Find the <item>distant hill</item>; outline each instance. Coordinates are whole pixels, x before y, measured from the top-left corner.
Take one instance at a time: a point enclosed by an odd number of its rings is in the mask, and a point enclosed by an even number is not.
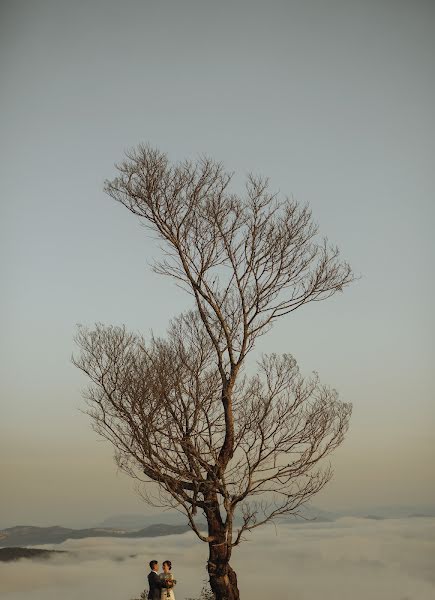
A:
[[[79,539],[91,537],[144,538],[183,534],[190,530],[185,517],[177,512],[166,512],[153,515],[129,514],[120,514],[109,517],[96,527],[79,529],[68,528],[57,526],[48,527],[18,526],[0,530],[0,547],[14,547],[61,543],[68,539]],[[300,516],[294,515],[289,515],[277,518],[276,523],[280,525],[295,525],[307,523],[332,522],[341,517],[356,517],[374,520],[397,518],[410,518],[435,517],[435,506],[383,506],[335,511],[326,511],[310,505],[299,508]],[[235,528],[241,524],[241,514],[235,513]],[[198,522],[199,529],[207,529],[203,523]]]
[[[156,524],[164,522],[173,525],[186,525],[186,517],[180,513],[168,512],[154,515],[126,514],[114,515],[107,518],[96,526],[99,528],[108,528],[121,529],[127,531],[135,531]],[[310,505],[298,509],[301,516],[294,515],[290,515],[278,518],[276,523],[294,523],[303,522],[307,520],[314,520],[317,522],[330,522],[335,520],[341,515],[332,512],[319,509]],[[240,525],[243,521],[242,515],[236,510],[234,522],[236,527]]]
[[[298,515],[288,515],[281,518],[276,522],[283,522],[288,524],[301,523],[305,523],[310,521],[317,522],[332,522],[341,516],[339,513],[323,510],[308,504],[298,509]]]
[[[173,525],[159,523],[161,524],[154,524],[136,531],[126,531],[118,529],[106,528],[71,529],[58,526],[48,527],[18,526],[6,529],[0,532],[0,546],[14,547],[47,544],[58,544],[63,542],[68,539],[80,539],[92,537],[142,538],[159,537],[168,535],[183,534],[190,530],[189,525]]]
[[[54,554],[69,554],[65,551],[48,550],[44,549],[36,549],[16,547],[7,547],[5,548],[0,548],[0,562],[9,562],[18,560],[23,558],[32,559],[36,558],[41,559],[45,559],[49,558]]]
[[[344,510],[340,512],[340,516],[352,516],[379,520],[383,519],[404,518],[429,517],[435,517],[435,506],[390,506],[376,506]]]
[[[187,522],[187,517],[177,512],[162,512],[164,513],[151,514],[147,515],[141,514],[121,514],[109,516],[101,522],[96,525],[97,528],[109,528],[135,531],[153,525],[163,523],[170,525],[185,525]]]

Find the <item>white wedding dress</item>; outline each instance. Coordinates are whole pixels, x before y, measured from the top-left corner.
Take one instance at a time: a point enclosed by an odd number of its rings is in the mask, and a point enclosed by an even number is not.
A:
[[[162,588],[161,591],[161,600],[175,600],[174,588]],[[160,579],[167,580],[173,580],[175,579],[172,573],[163,573],[163,572],[159,574]]]

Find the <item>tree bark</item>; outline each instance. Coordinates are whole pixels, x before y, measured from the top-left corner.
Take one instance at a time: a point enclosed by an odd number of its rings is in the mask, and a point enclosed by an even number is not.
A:
[[[208,525],[209,536],[213,537],[213,541],[209,543],[209,557],[207,567],[209,575],[210,586],[215,596],[216,600],[239,600],[240,598],[237,582],[237,577],[235,572],[231,567],[229,563],[231,556],[231,545],[228,541],[226,529],[221,517],[218,505],[216,505],[212,508],[207,510],[206,514]]]

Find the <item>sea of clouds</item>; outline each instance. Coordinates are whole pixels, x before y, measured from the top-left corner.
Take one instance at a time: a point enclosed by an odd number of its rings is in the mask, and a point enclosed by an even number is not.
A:
[[[379,521],[367,519],[344,518],[332,523],[306,523],[298,525],[268,526],[258,530],[234,552],[232,563],[238,574],[242,600],[282,599],[288,600],[433,600],[435,596],[435,518],[391,519]],[[190,533],[151,539],[90,538],[81,540],[69,540],[59,545],[42,547],[69,551],[68,555],[55,556],[46,561],[21,560],[14,563],[0,563],[0,597],[4,600],[128,600],[138,597],[146,585],[147,564],[150,559],[171,559],[177,583],[176,592],[177,600],[198,596],[206,575],[205,568],[207,548]]]

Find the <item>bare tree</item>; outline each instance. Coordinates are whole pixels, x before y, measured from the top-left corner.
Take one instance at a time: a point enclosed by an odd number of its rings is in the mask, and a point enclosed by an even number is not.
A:
[[[254,375],[248,376],[244,362],[259,336],[267,332],[275,320],[307,303],[327,299],[354,279],[349,265],[340,261],[338,250],[317,239],[317,230],[308,207],[270,193],[267,180],[249,175],[243,198],[228,191],[232,176],[221,165],[207,158],[171,165],[166,155],[147,146],[141,146],[118,165],[119,176],[106,184],[106,192],[140,218],[163,242],[164,259],[155,265],[155,272],[170,276],[194,298],[194,309],[172,321],[166,339],[152,337],[149,342],[121,327],[97,325],[93,330],[80,327],[76,338],[82,354],[72,360],[92,381],[86,393],[89,413],[96,431],[114,445],[118,466],[137,479],[158,483],[160,503],[183,510],[198,538],[209,545],[208,573],[212,590],[218,600],[234,600],[239,598],[236,574],[230,565],[232,549],[242,541],[245,533],[281,515],[294,513],[330,480],[332,468],[318,464],[341,443],[348,426],[352,405],[339,401],[336,391],[320,384],[317,376],[303,379],[292,356],[263,356]],[[195,519],[198,509],[206,518],[208,531],[201,531]],[[156,501],[147,494],[148,503]]]

